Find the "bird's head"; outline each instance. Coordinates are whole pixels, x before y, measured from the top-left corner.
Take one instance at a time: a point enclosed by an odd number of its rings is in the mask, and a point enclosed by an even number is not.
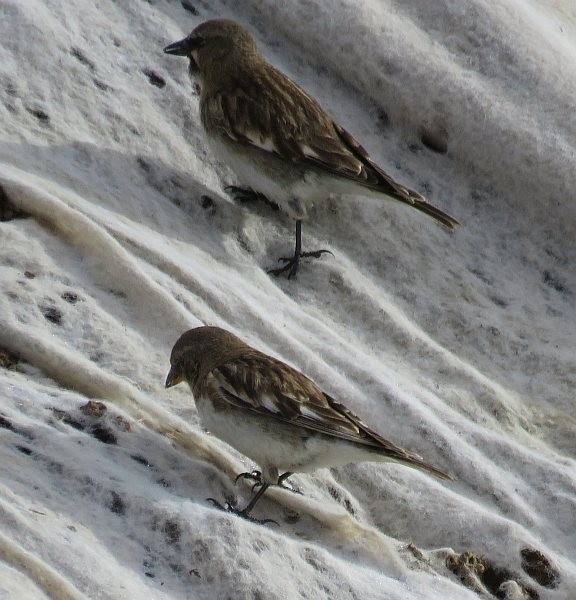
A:
[[[187,37],[164,48],[164,53],[188,57],[190,61],[190,72],[195,73],[199,71],[201,75],[217,67],[218,64],[231,59],[236,62],[247,56],[255,56],[259,54],[257,47],[250,33],[243,27],[234,21],[225,19],[217,19],[204,22],[194,29]]]
[[[181,335],[173,347],[170,358],[171,367],[166,379],[165,385],[166,389],[185,381],[193,388],[215,367],[226,362],[230,359],[240,356],[249,347],[232,333],[218,327],[208,326],[203,326],[189,330]]]
[[[188,331],[181,336],[174,345],[171,352],[170,361],[170,370],[166,378],[165,387],[170,388],[184,381],[188,381],[193,384],[198,376],[201,353],[204,345],[201,334],[204,327],[200,327]]]

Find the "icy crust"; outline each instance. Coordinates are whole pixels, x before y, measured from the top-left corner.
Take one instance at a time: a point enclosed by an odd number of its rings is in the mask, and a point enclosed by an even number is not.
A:
[[[5,0],[0,11],[0,494],[0,595],[9,598],[326,598],[457,599],[483,597],[573,599],[576,587],[574,354],[575,312],[574,188],[576,12],[569,2],[395,1],[279,2],[123,1]],[[304,247],[329,247],[336,255],[302,266],[297,282],[270,278],[264,271],[291,247],[292,222],[264,205],[240,206],[221,191],[234,176],[209,155],[198,120],[198,105],[183,62],[160,51],[203,20],[218,16],[235,17],[252,29],[267,56],[322,101],[395,178],[417,189],[464,224],[453,236],[407,208],[361,199],[332,199],[317,208],[304,228]],[[256,515],[275,519],[281,526],[252,524],[215,510],[205,498],[245,500],[249,485],[233,486],[234,475],[256,466],[199,428],[191,394],[184,386],[163,390],[170,348],[181,332],[202,322],[228,328],[257,347],[298,367],[382,434],[459,478],[449,485],[400,466],[363,463],[291,478],[303,496],[270,489]]]

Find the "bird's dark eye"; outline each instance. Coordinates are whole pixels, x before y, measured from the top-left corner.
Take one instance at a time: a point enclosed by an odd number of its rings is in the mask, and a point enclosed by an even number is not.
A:
[[[205,39],[201,37],[197,36],[189,38],[189,42],[188,47],[191,50],[196,50],[202,47],[205,43]]]

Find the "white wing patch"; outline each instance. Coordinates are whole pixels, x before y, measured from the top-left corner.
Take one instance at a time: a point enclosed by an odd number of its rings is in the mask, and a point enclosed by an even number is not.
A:
[[[220,388],[225,391],[234,396],[235,396],[248,405],[256,407],[259,406],[257,402],[246,394],[241,391],[240,392],[230,385],[228,381],[216,370],[211,373],[216,380]]]
[[[306,145],[304,146],[303,146],[302,150],[305,156],[317,159],[320,159],[320,155],[315,152],[310,146]]]
[[[268,393],[260,395],[259,400],[260,405],[271,412],[275,413],[279,413],[278,404],[276,398]]]
[[[315,411],[304,404],[300,406],[300,412],[302,416],[307,417],[314,420],[319,420],[320,418],[316,411]]]
[[[248,141],[251,145],[267,152],[279,154],[277,147],[273,138],[269,136],[264,137],[258,132],[254,130],[249,130],[241,132],[241,134],[245,141]],[[321,156],[308,145],[304,145],[301,149],[302,154],[306,157],[321,160]],[[227,131],[228,136],[236,142],[237,138],[232,131]]]
[[[250,143],[250,144],[267,152],[274,153],[278,152],[276,146],[272,137],[265,137],[260,134],[256,131],[252,130],[245,131],[241,132],[242,137]],[[227,131],[228,136],[232,138],[235,142],[237,139],[231,131]]]

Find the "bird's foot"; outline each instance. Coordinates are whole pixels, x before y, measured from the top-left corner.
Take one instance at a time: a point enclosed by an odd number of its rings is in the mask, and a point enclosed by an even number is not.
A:
[[[301,258],[320,258],[322,254],[327,253],[335,256],[330,250],[324,249],[319,250],[299,253],[291,257],[282,257],[278,259],[278,262],[285,262],[284,266],[274,269],[270,269],[266,272],[275,276],[278,276],[283,273],[287,272],[287,278],[290,279],[296,276]]]
[[[246,188],[232,185],[224,188],[227,193],[232,196],[235,201],[241,203],[248,203],[258,201],[266,204],[275,210],[279,209],[278,205],[272,201],[266,196],[247,187]]]
[[[258,487],[264,485],[264,481],[262,477],[262,473],[258,470],[254,470],[251,472],[247,472],[241,473],[235,478],[234,483],[235,485],[241,479],[248,479],[254,481],[252,488],[252,492]],[[270,483],[268,487],[278,487],[297,494],[302,495],[302,493],[296,488],[289,484],[284,483],[285,481],[292,473],[286,473],[279,477],[277,483]]]
[[[246,508],[242,509],[237,508],[235,499],[228,500],[223,504],[212,498],[207,498],[207,501],[211,502],[215,507],[222,511],[234,514],[248,521],[263,525],[263,524],[272,523],[279,526],[278,522],[272,519],[257,519],[251,516],[250,515],[250,503]]]
[[[290,484],[286,484],[280,481],[276,484],[271,484],[271,487],[278,487],[285,490],[295,494],[303,496],[303,493],[296,487],[295,487]]]
[[[234,482],[235,486],[240,479],[248,479],[254,481],[252,488],[253,491],[258,487],[263,485],[264,483],[261,472],[257,470],[253,470],[252,472],[247,472],[241,473],[235,478]]]
[[[283,266],[275,269],[270,269],[266,272],[277,277],[281,274],[287,272],[287,278],[290,279],[296,276],[298,270],[300,255],[296,254],[291,258],[280,258],[278,262],[285,261],[287,263]]]
[[[320,249],[320,250],[305,252],[300,254],[300,257],[309,258],[320,258],[322,254],[326,253],[332,255],[334,258],[334,255],[332,251],[325,249]],[[290,259],[282,258],[278,260],[281,261],[289,260]]]

